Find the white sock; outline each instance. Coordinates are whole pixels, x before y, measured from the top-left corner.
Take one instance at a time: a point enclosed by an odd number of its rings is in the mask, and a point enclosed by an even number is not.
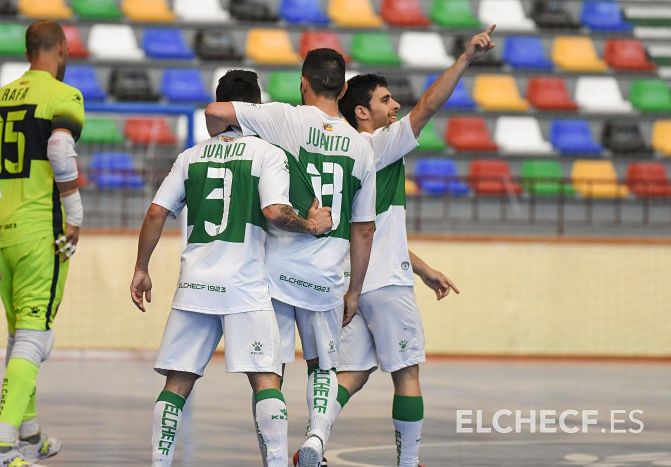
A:
[[[397,452],[397,462],[399,467],[417,467],[419,463],[419,455],[422,427],[422,420],[416,421],[403,421],[392,419],[395,429]]]
[[[288,414],[282,393],[277,389],[265,389],[256,393],[255,398],[255,419],[259,441],[265,465],[269,467],[286,467],[288,464]]]
[[[310,421],[310,427],[306,437],[316,436],[321,439],[325,449],[326,441],[329,437],[332,425],[337,415],[334,411],[337,401],[338,384],[336,374],[334,370],[326,370],[316,369],[308,376],[307,394],[307,398]]]
[[[20,439],[25,439],[40,433],[40,427],[36,417],[29,419],[22,422],[19,428],[19,435]]]
[[[172,463],[179,423],[182,413],[185,399],[177,394],[167,391],[162,391],[155,405],[153,421],[152,446],[152,467],[170,467]]]
[[[257,438],[257,440],[262,458],[262,463],[263,467],[268,467],[268,464],[266,456],[266,447],[265,442],[261,433],[259,429],[259,426],[257,422],[256,403],[256,399],[253,393],[252,396],[252,412]]]

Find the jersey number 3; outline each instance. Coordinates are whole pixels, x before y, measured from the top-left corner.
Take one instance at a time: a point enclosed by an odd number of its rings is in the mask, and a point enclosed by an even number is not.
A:
[[[233,173],[230,169],[222,167],[208,167],[207,172],[207,178],[222,179],[223,183],[223,188],[216,188],[211,191],[206,198],[209,200],[223,200],[223,209],[221,221],[218,225],[204,220],[204,228],[207,234],[213,237],[217,236],[227,228],[229,220]]]

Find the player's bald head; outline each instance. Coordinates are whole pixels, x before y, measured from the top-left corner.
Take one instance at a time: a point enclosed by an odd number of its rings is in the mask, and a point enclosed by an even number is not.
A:
[[[50,20],[40,20],[31,24],[26,31],[26,50],[29,58],[34,58],[38,56],[40,52],[53,50],[59,44],[66,40],[64,32],[60,24]]]

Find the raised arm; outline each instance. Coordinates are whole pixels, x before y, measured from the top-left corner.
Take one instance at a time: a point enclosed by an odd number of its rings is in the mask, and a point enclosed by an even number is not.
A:
[[[486,31],[475,36],[471,40],[464,51],[454,64],[442,73],[438,79],[426,90],[409,115],[410,123],[415,137],[419,137],[420,131],[428,122],[432,117],[445,103],[449,98],[454,90],[459,80],[470,63],[484,55],[490,50],[496,46],[489,35],[495,30],[496,25],[491,25]]]
[[[236,115],[234,105],[230,102],[215,102],[207,105],[205,112],[206,123],[209,135],[211,136],[215,136],[223,132],[231,125],[238,127],[240,126]]]
[[[333,224],[331,216],[331,208],[327,207],[319,208],[316,198],[308,212],[307,220],[298,216],[290,205],[282,204],[273,204],[263,209],[263,213],[266,218],[277,227],[283,230],[291,232],[318,235],[324,234],[332,229]]]
[[[437,300],[440,300],[445,297],[453,290],[459,295],[460,291],[452,281],[439,271],[432,268],[426,263],[411,251],[409,251],[409,254],[413,272],[419,276],[427,286],[431,288],[436,294]]]

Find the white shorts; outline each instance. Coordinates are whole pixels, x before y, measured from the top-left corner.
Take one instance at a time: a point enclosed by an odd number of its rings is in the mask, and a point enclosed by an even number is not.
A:
[[[359,302],[359,312],[348,326],[342,329],[341,339],[339,371],[365,371],[379,367],[385,372],[393,372],[425,361],[424,336],[422,323],[412,286],[387,286],[361,295]]]
[[[262,372],[275,373],[281,376],[280,347],[279,332],[274,314],[272,310],[254,311],[224,315],[217,315],[172,309],[167,322],[154,369],[162,375],[166,375],[168,370],[188,372],[202,376],[205,368],[216,349],[222,336],[224,337],[226,366],[228,372]]]
[[[272,301],[280,331],[281,347],[281,360],[283,364],[295,361],[295,327],[297,326],[301,340],[304,359],[309,360],[319,358],[319,369],[327,370],[333,368],[338,368],[338,354],[344,307],[340,306],[334,309],[325,311],[312,311],[293,306],[274,299]]]

